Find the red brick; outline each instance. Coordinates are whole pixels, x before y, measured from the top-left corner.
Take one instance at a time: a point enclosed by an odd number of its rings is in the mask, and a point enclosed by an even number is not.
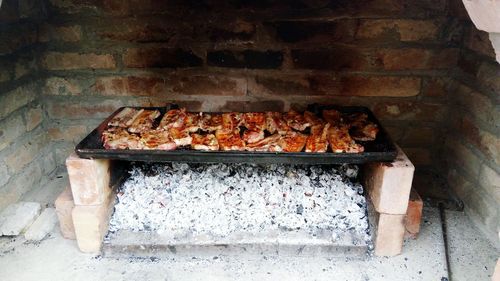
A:
[[[458,49],[451,48],[438,50],[420,49],[409,48],[407,49],[383,49],[379,51],[377,55],[378,59],[382,64],[384,69],[389,70],[411,70],[434,69],[447,69],[457,64],[456,63],[458,58]]]
[[[45,54],[42,60],[42,64],[46,69],[53,70],[64,70],[87,69],[112,69],[116,67],[115,61],[112,55],[108,54],[101,54],[89,53],[85,54],[73,53],[68,53],[50,52]]]
[[[76,239],[72,216],[72,211],[75,205],[69,185],[57,198],[55,201],[56,214],[57,214],[59,221],[59,226],[62,236],[67,239],[72,239],[72,240]]]
[[[220,111],[235,111],[250,112],[254,111],[258,112],[263,111],[277,111],[281,112],[284,111],[284,102],[276,100],[268,100],[264,101],[227,101]]]
[[[372,63],[370,55],[364,49],[356,48],[337,47],[335,48],[314,50],[304,49],[292,50],[291,53],[294,68],[301,69],[337,70],[366,70],[372,68]]]
[[[337,42],[348,42],[353,40],[356,31],[357,21],[350,19],[345,19],[337,21],[282,21],[267,23],[266,24],[276,35],[279,40],[289,43],[314,43]]]
[[[41,150],[48,145],[48,140],[45,134],[39,134],[39,135],[31,137],[30,140],[20,145],[10,154],[6,156],[5,161],[10,170],[13,174],[21,171],[24,167],[30,163],[39,155]]]
[[[72,119],[95,118],[104,118],[108,116],[118,108],[121,106],[124,106],[123,102],[116,100],[94,101],[90,100],[83,102],[76,101],[70,100],[54,101],[52,100],[47,102],[47,112],[50,117],[56,119]]]
[[[301,73],[303,74],[290,74],[268,75],[260,75],[248,80],[248,90],[250,95],[255,96],[281,96],[285,97],[292,96],[304,96],[304,97],[332,95],[339,95],[340,89],[340,81],[335,76],[317,73],[313,74]]]
[[[39,35],[38,36],[40,42],[46,42],[54,40],[54,41],[73,42],[77,42],[81,40],[82,34],[81,26],[77,25],[61,26],[47,25],[47,24],[40,27]]]
[[[405,230],[404,221],[405,215],[394,215],[381,213],[377,213],[376,223],[375,228],[375,235],[374,244],[375,248],[374,252],[376,256],[394,256],[399,255],[402,251]]]
[[[173,94],[177,94],[195,96],[201,95],[202,96],[208,95],[215,96],[242,96],[246,95],[247,87],[247,82],[245,78],[231,75],[221,75],[215,74],[211,75],[199,74],[192,74],[190,75],[173,75],[168,78],[169,89]]]
[[[406,132],[400,143],[405,146],[418,146],[431,147],[434,143],[437,133],[439,132],[437,128],[425,127],[409,127]]]
[[[364,180],[369,196],[376,211],[380,213],[396,215],[402,215],[406,214],[410,192],[412,184],[415,167],[402,150],[398,147],[398,156],[393,162],[387,163],[382,162],[376,163],[371,163],[364,166],[364,172],[365,176]]]
[[[230,42],[233,44],[238,43],[244,43],[251,42],[256,33],[256,24],[251,22],[240,19],[235,19],[237,20],[227,22],[208,28],[207,33],[210,41],[215,42],[223,42],[221,43]]]
[[[465,138],[469,142],[475,146],[487,157],[495,162],[495,163],[500,164],[500,138],[493,134],[487,131],[482,129],[478,126],[469,118],[466,115],[462,120],[462,130],[461,132]]]
[[[424,121],[437,122],[441,121],[444,117],[445,109],[442,104],[435,103],[421,102],[382,102],[375,105],[374,110],[375,115],[380,119],[389,120],[405,120]]]
[[[76,142],[82,139],[88,132],[86,126],[80,125],[74,125],[64,126],[60,125],[60,127],[54,128],[49,128],[48,130],[48,134],[51,140],[54,141],[69,141]]]
[[[472,114],[475,119],[478,119],[494,127],[498,121],[500,117],[500,112],[496,110],[494,105],[492,101],[489,97],[466,86],[461,83],[456,90],[455,95],[458,102],[464,109]]]
[[[137,68],[156,67],[160,68],[164,67],[167,68],[188,67],[201,66],[203,62],[201,58],[196,55],[191,51],[187,50],[169,48],[151,47],[145,47],[141,48],[130,48],[126,50],[123,56],[123,62],[126,67]]]
[[[119,16],[134,15],[144,15],[159,14],[169,12],[173,8],[172,2],[168,1],[154,0],[106,0],[98,3],[99,5],[105,13]],[[176,9],[177,14],[181,12],[180,10]]]
[[[423,93],[424,96],[433,97],[445,97],[447,94],[447,89],[446,87],[448,82],[443,78],[430,78],[426,80],[425,80],[424,84]]]
[[[361,20],[356,35],[358,39],[376,39],[409,41],[425,41],[436,40],[439,33],[439,26],[435,21],[429,20],[404,20],[400,19],[396,20],[376,19],[370,20]]]
[[[341,95],[354,96],[376,96],[399,97],[406,97],[419,95],[420,89],[420,78],[408,77],[369,76],[347,76],[341,78],[342,87],[340,93]]]
[[[81,95],[83,90],[79,80],[70,78],[60,77],[51,77],[46,80],[42,90],[44,95]]]
[[[465,146],[456,138],[451,136],[446,139],[445,148],[445,155],[447,155],[447,160],[453,164],[458,166],[465,170],[465,171],[474,178],[478,176],[482,160],[478,157],[469,148]]]
[[[34,84],[26,84],[16,88],[6,93],[2,93],[0,96],[0,104],[3,106],[0,106],[0,119],[1,119],[20,108],[35,100],[36,94],[37,92],[35,88],[37,86]]]
[[[417,192],[412,188],[410,195],[408,203],[408,207],[405,218],[405,226],[406,230],[412,238],[416,238],[420,230],[420,225],[422,216],[423,206],[423,202],[421,198]]]
[[[113,210],[115,198],[114,193],[110,193],[102,204],[90,206],[76,206],[73,208],[72,215],[77,243],[80,250],[85,253],[91,253],[95,254],[99,252],[102,244],[103,239],[108,230],[110,218]]]
[[[175,24],[164,19],[148,18],[147,19],[143,18],[138,19],[134,18],[129,18],[125,19],[122,18],[110,21],[100,25],[90,27],[99,38],[118,41],[141,42],[174,42],[180,39],[179,36],[188,36],[193,34],[193,27],[186,23],[179,22]]]
[[[111,192],[110,179],[110,160],[97,159],[81,159],[74,153],[66,159],[66,163],[73,199],[76,205],[98,205],[103,204]]]
[[[107,96],[156,96],[166,91],[166,83],[165,79],[160,77],[132,76],[122,77],[112,76],[110,77],[101,77],[96,79],[93,89],[97,94]]]
[[[496,281],[500,280],[500,257],[498,260],[497,258],[496,266],[495,266],[491,281]]]

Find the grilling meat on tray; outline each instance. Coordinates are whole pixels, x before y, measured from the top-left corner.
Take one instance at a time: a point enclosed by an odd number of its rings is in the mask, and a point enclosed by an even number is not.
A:
[[[165,113],[161,120],[157,120],[161,115],[158,110],[153,110],[125,108],[112,118],[108,123],[108,128],[101,134],[105,149],[172,150],[180,148],[186,148],[205,151],[227,151],[298,152],[324,153],[330,150],[335,153],[359,153],[364,151],[363,145],[355,141],[375,141],[379,129],[376,124],[370,121],[367,114],[363,113],[343,114],[336,110],[323,110],[320,116],[308,111],[301,113],[292,110],[286,113],[272,112],[264,112],[240,113],[236,112],[224,113],[196,113],[188,112],[184,109],[173,109]]]

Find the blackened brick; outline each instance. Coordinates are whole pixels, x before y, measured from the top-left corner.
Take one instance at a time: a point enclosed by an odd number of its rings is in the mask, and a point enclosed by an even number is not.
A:
[[[325,70],[356,70],[367,69],[377,62],[370,62],[370,57],[361,50],[353,48],[343,48],[312,50],[292,50],[291,54],[293,61],[294,68],[316,69]]]
[[[340,21],[330,22],[312,21],[308,22],[300,21],[294,21],[274,22],[267,24],[273,28],[276,34],[277,38],[284,42],[290,43],[305,42],[338,42],[340,41],[345,42],[353,39],[356,27],[356,21],[352,20],[344,20]]]
[[[222,111],[234,111],[249,112],[272,111],[277,111],[281,112],[284,111],[284,102],[277,100],[271,100],[267,101],[227,101],[225,105],[223,106]]]
[[[221,50],[223,51],[212,51],[207,54],[207,61],[210,66],[229,67],[240,68],[263,69],[271,69],[278,68],[282,65],[283,59],[283,53],[280,51],[273,51],[269,50],[264,52],[251,50],[239,51]]]
[[[139,68],[144,68],[148,67],[157,68],[171,68],[188,67],[201,66],[203,63],[202,59],[194,54],[193,52],[188,50],[167,48],[150,47],[148,48],[134,48],[128,49],[124,55],[123,61],[126,67]]]

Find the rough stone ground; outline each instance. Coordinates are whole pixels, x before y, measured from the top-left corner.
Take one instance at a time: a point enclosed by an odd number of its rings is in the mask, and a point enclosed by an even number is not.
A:
[[[27,280],[47,281],[52,280],[105,280],[109,281],[118,280],[364,280],[448,280],[441,220],[437,208],[425,207],[422,229],[418,240],[406,240],[402,255],[391,258],[366,257],[361,259],[296,258],[286,257],[259,257],[255,258],[215,256],[210,258],[179,258],[156,260],[146,259],[119,259],[103,258],[80,253],[77,248],[75,241],[63,239],[56,227],[48,237],[38,243],[30,243],[21,238],[0,238],[0,272],[2,281],[14,280],[18,281]],[[446,212],[451,260],[452,280],[489,280],[496,259],[500,252],[484,239],[463,213],[455,212]]]

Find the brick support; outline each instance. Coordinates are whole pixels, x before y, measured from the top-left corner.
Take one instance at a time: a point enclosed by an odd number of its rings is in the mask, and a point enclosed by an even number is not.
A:
[[[66,160],[66,165],[68,172],[72,192],[75,205],[99,205],[103,204],[108,196],[111,192],[110,183],[110,160],[94,159],[83,159],[72,153]]]
[[[399,255],[402,251],[405,229],[404,223],[404,219],[405,215],[393,215],[389,214],[377,213],[378,218],[376,221],[376,225],[375,244],[375,256],[394,256]]]
[[[103,239],[108,230],[110,217],[112,212],[115,201],[115,193],[110,193],[102,204],[96,205],[91,205],[83,206],[79,205],[75,206],[72,212],[72,216],[74,225],[76,238],[79,249],[83,252],[96,254],[100,251]]]
[[[405,218],[405,226],[407,235],[412,238],[416,239],[420,229],[420,225],[422,216],[423,206],[423,202],[421,198],[417,192],[412,188],[410,195],[410,199],[409,197],[407,212]]]
[[[60,230],[63,237],[67,239],[76,239],[75,235],[75,231],[73,223],[72,212],[75,205],[74,204],[73,197],[71,192],[71,188],[68,186],[57,198],[55,202],[56,213],[58,217],[59,221]]]
[[[415,168],[404,152],[398,146],[398,154],[395,160],[389,163],[383,162],[371,163],[364,166],[364,177],[365,187],[368,191],[369,197],[373,203],[376,211],[380,213],[398,215],[402,215],[406,214],[411,187]]]

